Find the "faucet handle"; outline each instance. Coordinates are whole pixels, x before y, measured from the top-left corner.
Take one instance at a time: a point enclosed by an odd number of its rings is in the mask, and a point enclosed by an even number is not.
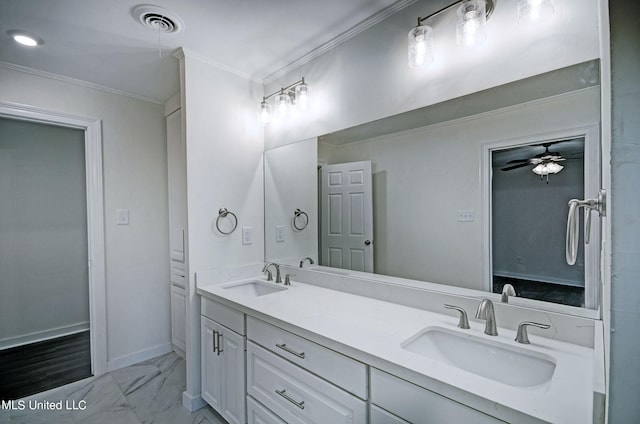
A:
[[[267,276],[267,281],[273,281],[273,276],[271,270],[267,269],[263,270],[263,272],[265,272]]]
[[[461,307],[453,305],[447,304],[443,306],[448,309],[452,309],[457,311],[460,313],[458,325],[457,326],[462,329],[468,329],[470,328],[466,311]]]
[[[518,324],[517,334],[515,340],[516,342],[524,344],[530,344],[528,337],[527,330],[527,326],[532,326],[537,327],[543,329],[549,329],[551,325],[539,323],[535,322],[525,321]]]
[[[509,296],[516,296],[516,293],[514,287],[510,284],[508,283],[503,286],[502,293],[501,301],[504,303],[508,303],[508,300]]]
[[[290,277],[296,276],[294,275],[296,274],[291,274],[287,273],[285,276],[284,285],[286,286],[290,286],[291,284]]]

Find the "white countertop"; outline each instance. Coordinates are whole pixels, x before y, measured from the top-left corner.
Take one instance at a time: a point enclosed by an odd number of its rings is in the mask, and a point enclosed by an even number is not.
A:
[[[594,349],[529,334],[531,345],[516,344],[515,331],[499,327],[497,337],[484,335],[484,322],[470,320],[471,330],[458,330],[455,317],[294,281],[287,290],[253,298],[221,288],[222,282],[198,287],[198,294],[227,304],[255,317],[269,321],[355,358],[486,413],[509,422],[587,423],[592,421]],[[427,358],[403,349],[400,344],[428,326],[437,326],[486,338],[551,356],[557,363],[551,382],[540,386],[525,388],[512,387]]]

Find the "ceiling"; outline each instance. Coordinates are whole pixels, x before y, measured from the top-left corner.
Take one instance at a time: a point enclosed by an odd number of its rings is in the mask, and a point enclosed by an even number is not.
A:
[[[152,0],[154,4],[180,17],[185,27],[177,33],[161,34],[145,27],[132,16],[132,9],[145,0],[0,0],[0,67],[25,67],[61,76],[80,80],[158,102],[166,100],[179,90],[178,62],[171,54],[178,48],[182,47],[226,69],[252,79],[262,82],[349,30],[360,25],[373,16],[380,16],[411,4],[414,0]],[[6,32],[19,29],[33,33],[45,41],[40,47],[26,48],[15,44]]]

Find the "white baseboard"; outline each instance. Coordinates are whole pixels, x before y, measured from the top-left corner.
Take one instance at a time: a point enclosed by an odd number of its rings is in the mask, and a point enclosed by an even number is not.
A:
[[[90,330],[90,325],[88,321],[67,326],[59,327],[42,331],[35,332],[23,335],[6,338],[0,340],[0,350],[6,349],[23,345],[47,340]]]
[[[195,396],[191,395],[185,390],[183,393],[183,407],[192,412],[196,411],[206,406],[206,403],[203,398],[199,394]]]
[[[107,361],[107,371],[111,371],[126,367],[158,356],[169,353],[173,351],[173,346],[169,343],[167,343],[136,352],[116,358]]]

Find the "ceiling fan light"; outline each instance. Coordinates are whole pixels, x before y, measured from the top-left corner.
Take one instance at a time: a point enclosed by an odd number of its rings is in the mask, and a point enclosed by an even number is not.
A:
[[[544,162],[539,164],[531,170],[536,174],[542,176],[553,174],[557,174],[565,167],[555,162]]]

